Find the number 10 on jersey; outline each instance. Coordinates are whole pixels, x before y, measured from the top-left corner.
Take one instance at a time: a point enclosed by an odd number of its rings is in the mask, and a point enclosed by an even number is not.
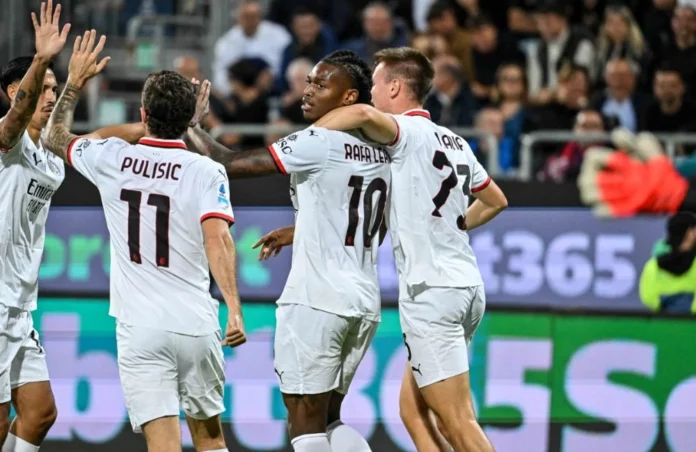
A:
[[[386,181],[380,178],[376,178],[369,183],[362,198],[363,202],[363,243],[365,248],[371,248],[372,241],[382,225],[387,197],[387,185]],[[354,188],[349,203],[348,219],[349,219],[347,231],[345,239],[345,246],[354,246],[354,241],[360,219],[359,208],[363,187],[364,177],[353,175],[349,181],[348,186]],[[369,223],[373,215],[373,196],[376,191],[379,191],[379,196],[373,224]]]

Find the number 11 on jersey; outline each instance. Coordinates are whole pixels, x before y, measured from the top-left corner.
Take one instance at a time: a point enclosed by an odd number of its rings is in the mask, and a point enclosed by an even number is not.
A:
[[[147,204],[156,208],[156,265],[159,267],[169,267],[169,227],[170,205],[170,198],[164,195],[150,194],[148,197]],[[140,248],[140,211],[143,192],[132,190],[122,189],[120,199],[128,204],[128,244],[131,261],[138,264],[142,263]]]

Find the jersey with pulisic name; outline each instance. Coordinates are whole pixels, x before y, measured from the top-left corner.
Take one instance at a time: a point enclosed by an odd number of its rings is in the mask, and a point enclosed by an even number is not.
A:
[[[296,214],[292,264],[288,278],[278,304],[299,304],[338,315],[378,321],[380,317],[380,295],[376,266],[379,243],[379,231],[382,223],[390,185],[390,158],[384,147],[367,143],[356,135],[322,128],[312,127],[281,139],[269,148],[281,172],[291,175],[291,193]]]
[[[416,291],[428,287],[465,287],[481,285],[483,281],[465,227],[465,215],[469,205],[469,195],[485,188],[490,182],[490,177],[476,158],[467,142],[446,128],[434,124],[426,110],[412,110],[393,117],[398,127],[397,137],[388,147],[393,159],[392,170],[392,192],[387,224],[390,230],[399,280],[400,298],[407,298]]]
[[[0,215],[3,219],[0,231],[0,304],[28,311],[36,310],[39,273],[44,246],[46,221],[52,197],[63,181],[65,176],[64,164],[62,160],[34,143],[26,130],[12,149],[0,149]]]
[[[143,138],[135,146],[117,138],[98,140],[78,138],[70,145],[67,162],[99,188],[110,237],[111,251],[110,296],[110,314],[122,323],[194,336],[207,335],[219,330],[218,316],[219,304],[210,294],[209,266],[203,239],[202,222],[209,218],[221,218],[232,224],[234,220],[229,198],[229,185],[226,173],[222,165],[187,150],[183,141]]]

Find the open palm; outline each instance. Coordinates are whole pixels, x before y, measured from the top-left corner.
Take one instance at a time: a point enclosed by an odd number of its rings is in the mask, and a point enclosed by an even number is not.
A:
[[[38,21],[35,13],[31,12],[32,21],[34,26],[37,56],[43,57],[52,58],[59,54],[65,45],[70,28],[70,24],[64,25],[62,30],[59,29],[59,22],[61,10],[61,5],[57,4],[54,12],[53,7],[53,0],[48,0],[47,4],[42,2],[41,4],[40,15]]]

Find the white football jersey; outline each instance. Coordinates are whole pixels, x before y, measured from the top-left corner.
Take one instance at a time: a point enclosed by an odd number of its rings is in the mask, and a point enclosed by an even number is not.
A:
[[[390,158],[384,147],[367,143],[354,134],[312,127],[281,139],[269,148],[281,172],[291,175],[291,193],[296,213],[292,265],[285,287],[277,304],[299,304],[339,315],[378,321],[380,317],[380,295],[376,266],[379,243],[379,230],[382,223],[390,185]]]
[[[387,224],[390,230],[399,280],[401,298],[407,297],[419,288],[434,287],[465,287],[483,284],[474,253],[470,245],[464,222],[465,215],[469,205],[469,195],[485,188],[490,182],[490,178],[484,168],[480,165],[467,142],[446,128],[438,126],[430,120],[430,114],[424,110],[412,110],[400,115],[393,116],[398,126],[397,138],[388,147],[393,159],[392,170],[392,192]]]
[[[37,293],[39,272],[44,246],[46,221],[52,197],[63,181],[65,176],[64,164],[61,159],[43,149],[42,145],[37,148],[26,130],[15,146],[10,149],[0,149],[0,214],[2,218],[0,232],[0,303],[13,307],[30,311],[36,309]]]
[[[222,218],[232,224],[234,220],[229,198],[229,184],[224,168],[210,159],[188,151],[183,141],[144,138],[135,146],[117,138],[98,140],[79,138],[72,143],[68,152],[68,163],[99,188],[110,236],[111,251],[110,296],[110,314],[123,323],[195,336],[205,335],[219,330],[218,315],[219,303],[210,294],[209,266],[204,246],[201,222],[210,217]]]

